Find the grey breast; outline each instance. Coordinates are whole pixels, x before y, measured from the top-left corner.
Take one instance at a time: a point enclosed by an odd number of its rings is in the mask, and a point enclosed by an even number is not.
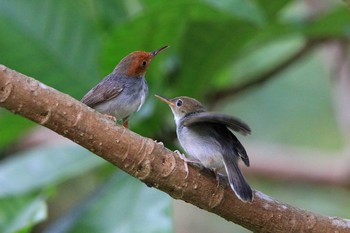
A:
[[[134,112],[139,110],[145,101],[148,94],[148,90],[147,83],[145,79],[141,77],[132,78],[128,77],[123,77],[119,79],[119,82],[123,88],[123,89],[119,95],[110,101],[106,103],[101,104],[95,107],[95,109],[113,115],[118,119],[122,119],[129,116]]]

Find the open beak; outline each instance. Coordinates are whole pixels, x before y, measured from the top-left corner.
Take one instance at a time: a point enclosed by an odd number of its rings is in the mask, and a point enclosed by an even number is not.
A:
[[[171,106],[174,106],[174,103],[171,102],[170,99],[167,98],[162,96],[156,95],[154,96],[157,97],[157,98]]]
[[[152,52],[151,53],[152,56],[156,56],[157,54],[170,47],[171,46],[165,45],[167,46],[164,46]]]

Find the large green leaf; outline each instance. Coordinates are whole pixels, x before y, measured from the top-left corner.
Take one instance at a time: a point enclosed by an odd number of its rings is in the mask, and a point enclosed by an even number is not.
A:
[[[36,196],[29,194],[29,195],[9,197],[0,199],[0,231],[3,233],[10,233],[19,232],[23,233],[27,232],[31,232],[30,229],[33,225],[39,222],[44,220],[47,216],[47,207],[44,198],[41,196]]]
[[[281,11],[289,2],[293,2],[290,0],[281,0],[277,1],[261,0],[255,0],[255,2],[262,13],[265,19],[267,19],[271,21],[271,22],[280,20],[279,19],[278,17],[280,13],[281,15]]]
[[[0,1],[0,31],[7,31],[0,39],[0,44],[2,48],[2,54],[0,62],[38,79],[58,89],[70,94],[74,95],[82,93],[82,88],[88,88],[95,79],[98,73],[96,58],[99,46],[98,37],[94,28],[94,24],[89,23],[89,19],[83,15],[84,11],[79,10],[80,5],[73,1],[59,1],[49,0],[44,2],[39,0],[27,1],[13,0],[15,1]]]
[[[140,1],[121,0],[117,1],[113,0],[106,0],[102,1],[98,0],[90,0],[90,7],[83,6],[80,8],[84,10],[89,9],[91,15],[94,15],[93,20],[95,20],[97,25],[108,35],[110,31],[115,25],[119,25],[125,23],[142,9]],[[82,4],[86,4],[86,0],[81,0]]]
[[[302,47],[305,42],[299,35],[294,37],[290,36],[271,41],[270,43],[265,42],[264,46],[258,47],[248,53],[242,58],[237,61],[234,65],[230,67],[232,73],[227,76],[236,77],[235,80],[229,80],[229,78],[223,82],[223,86],[229,82],[233,83],[237,85],[247,82],[252,81],[247,78],[255,78],[255,76],[272,69],[291,56]]]
[[[83,232],[106,233],[118,232],[119,233],[158,232],[160,233],[173,232],[171,209],[171,198],[167,195],[155,189],[149,188],[138,180],[122,172],[118,172],[89,198],[76,206],[74,209],[49,227],[45,232],[58,233],[68,232],[73,233]]]
[[[184,34],[184,42],[180,53],[181,65],[181,69],[178,75],[176,85],[170,86],[174,95],[188,95],[202,99],[206,92],[212,90],[212,86],[217,82],[217,74],[228,65],[241,56],[244,49],[250,41],[256,31],[254,27],[242,21],[232,19],[219,22],[194,21],[189,23]]]
[[[97,167],[104,163],[104,160],[92,155],[87,150],[75,145],[58,145],[56,146],[47,146],[38,148],[15,155],[0,163],[0,180],[1,186],[0,193],[0,197],[15,195],[53,185],[68,179],[84,173]]]
[[[342,37],[350,35],[350,24],[349,9],[345,7],[339,7],[334,9],[327,13],[323,16],[310,23],[305,25],[306,34],[313,36],[327,37],[334,36],[338,36]]]
[[[228,13],[240,18],[251,21],[252,22],[258,25],[262,25],[265,21],[264,14],[265,16],[264,12],[261,12],[257,5],[254,1],[240,0],[223,0],[219,1],[215,0],[203,0],[205,1],[221,10],[224,13]]]
[[[0,38],[0,44],[1,50],[0,63],[33,77],[59,90],[79,98],[94,84],[99,76],[97,57],[100,48],[99,35],[95,29],[94,24],[87,14],[87,11],[83,11],[80,4],[75,1],[70,1],[66,0],[60,1],[51,0],[43,1],[38,0],[28,1],[15,0],[11,1],[0,1],[0,31],[4,32]],[[7,136],[0,139],[0,147],[16,138],[18,134],[18,125],[13,121],[13,115],[0,113],[0,128],[6,127]],[[18,121],[23,129],[32,125],[22,121]]]

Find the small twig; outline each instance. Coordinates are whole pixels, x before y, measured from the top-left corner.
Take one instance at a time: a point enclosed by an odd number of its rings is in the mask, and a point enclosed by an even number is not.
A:
[[[318,39],[311,39],[307,40],[305,44],[296,52],[288,58],[276,66],[265,72],[260,73],[255,77],[250,77],[244,78],[249,81],[237,86],[231,86],[225,89],[221,89],[209,95],[207,102],[210,105],[220,102],[228,98],[230,98],[242,93],[252,88],[265,83],[277,77],[277,75],[298,61],[303,57],[310,52],[317,46],[329,40],[328,38],[322,38]]]

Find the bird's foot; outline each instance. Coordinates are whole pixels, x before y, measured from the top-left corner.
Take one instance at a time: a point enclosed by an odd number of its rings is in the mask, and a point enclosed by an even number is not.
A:
[[[155,143],[159,145],[164,146],[163,142],[155,140],[154,141]]]
[[[123,124],[122,124],[125,128],[129,129],[128,118],[130,117],[127,117],[123,118]]]
[[[116,117],[113,116],[108,114],[103,114],[104,116],[110,120],[114,121],[115,123],[117,121]]]
[[[187,178],[189,173],[189,171],[187,161],[188,160],[185,156],[184,154],[177,150],[173,151],[184,161],[184,163],[186,174],[185,178]]]
[[[123,124],[123,128],[124,127],[128,129],[129,127],[128,121],[124,121],[126,122],[123,122],[122,126]]]
[[[200,162],[196,160],[192,160],[186,157],[184,154],[177,150],[173,151],[184,161],[184,163],[186,174],[185,178],[187,178],[189,173],[188,164],[189,163],[193,163],[197,165],[202,166]]]

